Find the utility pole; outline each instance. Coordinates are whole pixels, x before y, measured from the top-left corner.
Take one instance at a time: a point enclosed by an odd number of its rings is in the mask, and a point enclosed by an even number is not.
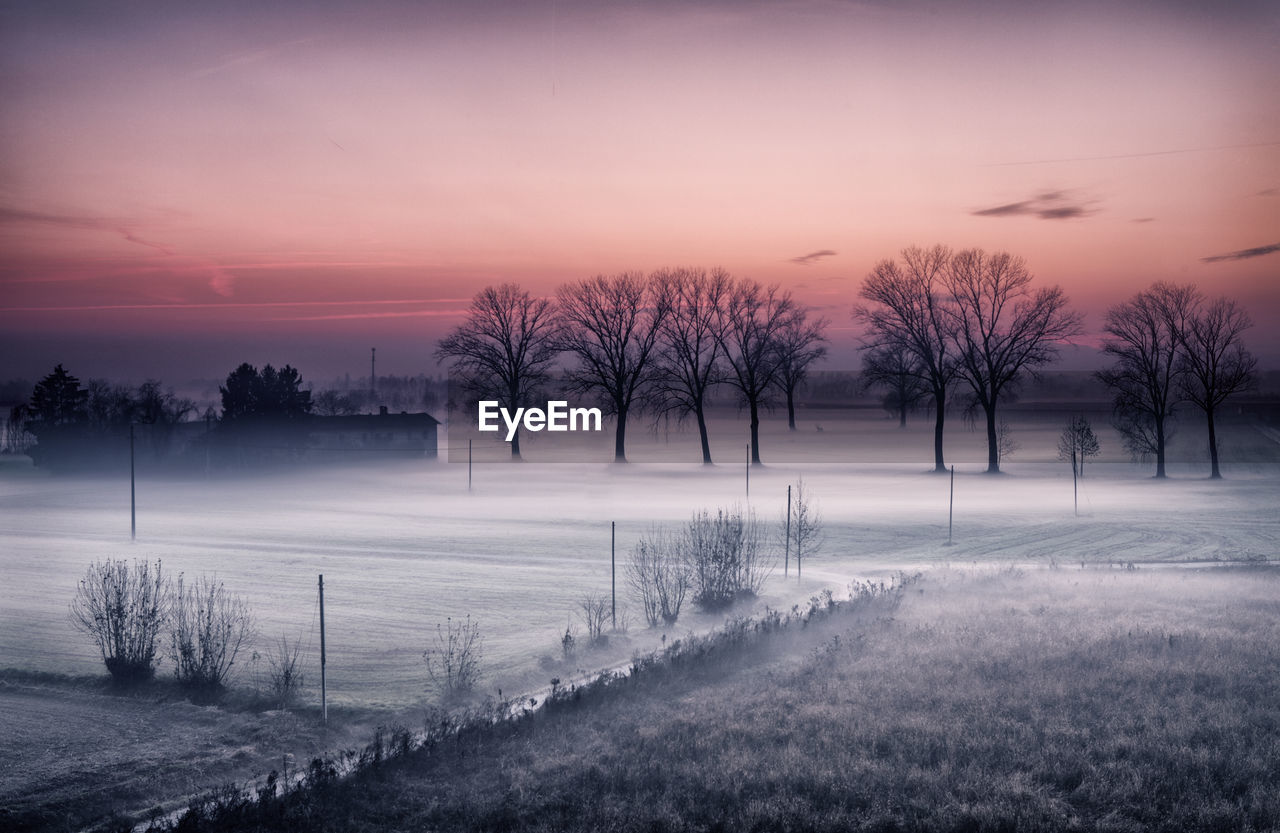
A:
[[[131,421],[130,426],[130,480],[131,502],[131,540],[136,540],[136,503],[135,450],[135,426]]]
[[[950,481],[949,519],[948,532],[948,547],[952,544],[953,519],[954,511],[954,483],[955,467],[953,464],[951,468]]]
[[[1076,451],[1073,445],[1072,454],[1073,490],[1074,515],[1078,518],[1078,480]]]
[[[612,609],[612,620],[613,628],[616,632],[617,627],[616,618],[616,521],[611,521],[611,587]]]
[[[324,593],[323,574],[320,574],[318,583],[319,589],[320,648],[321,654],[322,721],[327,727],[327,700],[325,622],[324,615]]]
[[[792,487],[788,484],[787,491],[786,530],[784,554],[784,577],[789,574],[789,547],[791,536],[791,523]]]
[[[376,399],[376,348],[371,348],[371,374],[370,389],[371,399]]]

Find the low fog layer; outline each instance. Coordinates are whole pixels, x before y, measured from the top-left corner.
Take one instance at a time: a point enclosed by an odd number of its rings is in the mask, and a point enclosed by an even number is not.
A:
[[[243,479],[142,480],[138,486],[138,540],[130,543],[128,479],[47,477],[27,470],[0,479],[0,667],[83,674],[103,673],[94,648],[69,622],[68,605],[89,563],[102,558],[160,558],[170,573],[214,574],[249,600],[257,616],[263,649],[283,634],[304,639],[313,683],[317,678],[316,576],[325,574],[329,690],[332,701],[401,705],[421,699],[427,676],[421,657],[439,621],[468,614],[480,621],[486,644],[483,690],[515,690],[546,682],[538,659],[560,655],[559,639],[584,593],[609,594],[610,521],[617,521],[619,607],[630,611],[632,648],[658,644],[659,633],[645,630],[621,569],[633,544],[653,524],[681,524],[696,509],[744,504],[744,466],[555,464],[477,465],[469,494],[466,466],[421,462],[362,468],[321,468]],[[826,522],[826,543],[818,556],[804,564],[804,582],[783,579],[779,539],[777,567],[756,606],[789,607],[825,586],[841,588],[851,579],[928,565],[1004,561],[1062,564],[1274,558],[1280,548],[1280,466],[1253,465],[1216,482],[1204,479],[1199,467],[1173,468],[1171,481],[1153,481],[1146,466],[1110,463],[1089,466],[1080,489],[1080,518],[1073,515],[1071,474],[1065,463],[1014,463],[1003,477],[982,475],[978,464],[961,465],[955,480],[955,545],[946,545],[949,477],[926,473],[921,465],[777,465],[751,471],[749,507],[774,524],[783,514],[787,485],[802,475]],[[722,618],[687,611],[670,633],[710,627]],[[249,653],[239,660],[237,685],[251,685],[255,666]]]

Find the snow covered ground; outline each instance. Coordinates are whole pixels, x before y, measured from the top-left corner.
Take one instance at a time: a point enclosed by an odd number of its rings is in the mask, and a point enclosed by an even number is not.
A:
[[[0,475],[0,667],[66,673],[102,673],[94,648],[70,626],[67,607],[88,564],[103,558],[162,558],[167,572],[214,573],[254,606],[263,649],[282,634],[304,639],[313,683],[318,677],[317,574],[325,575],[329,691],[333,702],[395,707],[421,700],[427,678],[421,657],[438,621],[468,614],[479,620],[485,640],[485,686],[514,692],[546,683],[550,658],[560,659],[559,639],[584,593],[608,594],[610,587],[610,521],[617,521],[618,599],[633,623],[627,640],[614,640],[612,656],[579,657],[579,664],[606,664],[658,643],[663,635],[645,630],[625,584],[623,566],[633,542],[653,524],[680,524],[694,510],[745,502],[744,466],[683,464],[477,464],[470,494],[466,466],[433,461],[372,467],[320,468],[241,479],[142,479],[138,486],[138,540],[130,542],[128,479],[52,477],[11,467]],[[843,588],[850,580],[936,564],[998,561],[1079,564],[1280,558],[1280,465],[1261,463],[1229,467],[1226,481],[1205,480],[1202,465],[1175,465],[1167,482],[1152,481],[1149,467],[1114,462],[1091,465],[1080,491],[1080,517],[1073,515],[1070,470],[1058,462],[1011,463],[1003,477],[983,476],[980,462],[961,462],[956,476],[954,546],[946,546],[950,481],[918,463],[777,463],[751,473],[750,506],[766,521],[781,519],[787,485],[801,476],[820,504],[827,535],[821,553],[804,565],[804,582],[783,578],[781,561],[756,606],[789,607],[825,586]],[[672,631],[677,636],[722,620],[689,612]],[[241,685],[266,669],[249,655],[241,660]]]

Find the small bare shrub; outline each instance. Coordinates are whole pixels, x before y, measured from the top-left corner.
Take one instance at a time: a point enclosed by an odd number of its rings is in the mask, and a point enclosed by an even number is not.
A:
[[[478,621],[472,620],[469,614],[463,620],[456,622],[450,617],[445,622],[437,624],[434,644],[422,653],[429,676],[447,699],[465,694],[472,690],[478,681],[483,651],[483,642]]]
[[[304,684],[304,676],[300,667],[301,638],[290,641],[287,636],[281,636],[275,647],[267,650],[269,688],[273,701],[282,709],[287,709],[296,702]]]
[[[565,631],[560,640],[561,644],[563,660],[567,661],[573,659],[576,654],[577,648],[577,640],[571,624],[567,623]]]
[[[73,625],[91,637],[97,646],[108,671],[117,682],[134,682],[148,679],[153,675],[157,639],[169,616],[170,594],[159,559],[153,566],[142,559],[131,565],[122,559],[95,563],[80,582],[70,609]]]
[[[175,665],[175,675],[180,682],[196,689],[214,692],[223,686],[242,647],[252,640],[254,633],[254,620],[248,605],[241,597],[231,594],[219,579],[202,576],[188,586],[180,574],[177,581],[172,603],[170,656]]]
[[[610,617],[611,604],[609,598],[588,594],[579,601],[580,614],[587,631],[587,637],[590,644],[595,645],[606,639],[604,632],[606,623]]]
[[[705,610],[717,610],[728,606],[741,597],[756,595],[773,567],[764,555],[762,527],[753,511],[735,506],[729,509],[719,509],[713,517],[706,509],[696,514],[684,529],[679,541],[681,552],[691,574],[695,591],[694,601]]]
[[[636,543],[625,569],[628,583],[640,601],[647,624],[652,628],[662,624],[670,625],[677,621],[681,607],[691,585],[691,573],[677,543],[662,529],[656,527]]]
[[[997,426],[997,449],[998,459],[1002,460],[1011,456],[1021,448],[1021,443],[1014,438],[1013,432],[1011,427],[1002,417]]]

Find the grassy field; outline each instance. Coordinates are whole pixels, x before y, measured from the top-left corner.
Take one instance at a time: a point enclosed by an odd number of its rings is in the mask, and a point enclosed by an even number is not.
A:
[[[463,734],[365,769],[351,780],[319,779],[281,799],[226,803],[222,813],[188,819],[179,830],[353,830],[1273,830],[1280,826],[1280,571],[1270,567],[1193,570],[1024,570],[1008,568],[936,572],[908,588],[896,608],[883,600],[741,645],[733,643],[675,667],[657,668],[514,723]]]
[[[1142,577],[1159,565],[1276,560],[1280,469],[1250,443],[1280,444],[1251,427],[1223,481],[1207,481],[1201,464],[1177,463],[1168,481],[1152,481],[1149,467],[1101,461],[1080,484],[1080,514],[1073,512],[1070,472],[1060,463],[1013,462],[1001,478],[981,474],[982,463],[960,464],[955,481],[954,545],[947,545],[949,481],[919,463],[777,463],[752,472],[749,503],[741,465],[653,464],[481,465],[472,492],[466,488],[466,467],[443,462],[276,472],[253,478],[140,478],[138,541],[129,541],[127,477],[50,477],[29,467],[0,465],[0,645],[0,807],[41,829],[72,830],[112,812],[135,814],[158,803],[170,808],[192,793],[264,774],[286,753],[299,758],[365,744],[379,723],[421,723],[421,703],[432,695],[421,657],[436,621],[472,614],[482,623],[486,643],[480,696],[539,691],[553,675],[562,679],[627,662],[633,654],[724,625],[725,614],[688,610],[670,631],[638,627],[632,598],[620,580],[619,610],[633,622],[629,634],[612,634],[608,647],[561,660],[560,638],[584,594],[608,594],[610,521],[616,521],[620,573],[633,542],[654,524],[682,524],[693,509],[748,504],[776,526],[788,487],[800,476],[819,499],[827,536],[823,550],[804,564],[804,580],[776,571],[755,601],[729,612],[733,616],[786,608],[820,590],[905,569],[936,571],[950,565],[1064,569],[1136,564]],[[70,622],[66,608],[88,563],[105,558],[161,558],[171,573],[213,573],[247,598],[258,617],[258,651],[283,634],[304,640],[305,703],[314,711],[318,698],[317,572],[325,574],[330,708],[338,705],[337,725],[325,734],[308,718],[244,707],[266,670],[250,653],[237,662],[232,701],[220,708],[193,706],[163,683],[173,673],[165,660],[155,689],[125,698],[104,689],[101,658]],[[849,436],[869,458],[922,440],[879,425]],[[1190,593],[1184,601],[1162,591],[1140,603],[1166,605],[1165,628],[1180,629],[1183,606],[1201,607],[1217,598]],[[1108,617],[1079,596],[1079,617]],[[841,433],[830,423],[806,441]],[[958,606],[967,597],[946,591]],[[810,743],[799,733],[788,745]]]
[[[133,691],[117,691],[104,677],[73,677],[0,670],[0,713],[4,716],[0,737],[0,831],[79,831],[111,818],[125,818],[159,806],[167,810],[184,806],[188,798],[223,783],[241,781],[256,773],[304,765],[311,757],[365,744],[381,722],[395,716],[350,709],[334,710],[329,728],[322,727],[314,709],[292,712],[266,709],[245,690],[236,690],[218,707],[188,703],[177,685],[163,679]]]

